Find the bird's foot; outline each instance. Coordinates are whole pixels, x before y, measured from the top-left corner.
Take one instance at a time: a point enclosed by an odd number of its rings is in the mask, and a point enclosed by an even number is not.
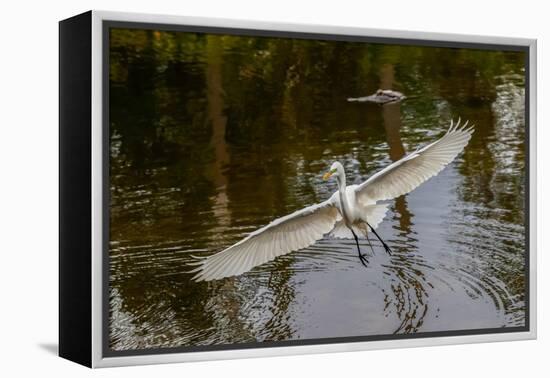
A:
[[[383,243],[383,246],[386,253],[390,256],[392,256],[392,251],[389,246],[385,243]]]
[[[367,258],[363,254],[359,253],[359,258],[363,266],[368,267],[369,262]]]
[[[363,266],[368,267],[368,260],[361,252],[361,251],[358,238],[352,228],[351,231],[354,237],[357,248],[358,255],[360,260],[363,265]]]
[[[378,239],[381,243],[386,253],[390,256],[392,256],[392,252],[390,248],[378,234],[371,225],[367,222],[367,224],[369,227],[371,231]]]

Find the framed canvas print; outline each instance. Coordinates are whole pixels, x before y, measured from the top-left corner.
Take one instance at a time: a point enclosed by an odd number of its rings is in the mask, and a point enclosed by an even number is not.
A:
[[[536,337],[536,234],[536,100],[536,41],[524,39],[442,34],[90,11],[60,22],[60,200],[59,355],[89,367],[96,367],[462,343],[527,339]]]

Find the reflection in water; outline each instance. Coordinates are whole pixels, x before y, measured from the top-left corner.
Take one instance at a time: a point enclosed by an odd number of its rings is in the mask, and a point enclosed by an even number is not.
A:
[[[524,237],[524,86],[523,53],[341,43],[129,30],[111,31],[110,74],[111,199],[110,224],[110,345],[114,350],[435,331],[520,326],[525,322]],[[395,254],[376,253],[366,270],[359,262],[351,240],[322,240],[309,248],[279,258],[244,275],[208,283],[193,283],[188,273],[191,256],[215,253],[275,218],[327,198],[336,188],[335,183],[324,183],[320,176],[335,159],[343,163],[350,179],[356,183],[444,132],[450,119],[459,116],[475,121],[477,131],[463,154],[436,177],[408,195],[396,198],[379,230]],[[384,105],[349,103],[345,99],[375,92],[378,88],[399,90],[408,97],[404,102]]]
[[[419,256],[411,256],[415,249],[411,234],[412,215],[407,207],[406,196],[402,196],[395,199],[394,212],[398,220],[400,237],[408,239],[407,247],[397,249],[398,253],[392,259],[391,264],[384,265],[385,269],[398,277],[391,286],[393,296],[384,295],[384,309],[388,312],[393,306],[401,322],[393,333],[408,333],[417,331],[422,324],[428,310],[427,297],[427,292],[422,282],[426,280],[422,269],[417,267],[432,268]],[[401,103],[397,102],[382,106],[382,118],[389,150],[389,155],[392,162],[397,161],[407,154],[401,139],[400,129],[402,125],[401,120]],[[381,88],[392,89],[394,82],[394,64],[384,64],[381,69],[380,76]]]

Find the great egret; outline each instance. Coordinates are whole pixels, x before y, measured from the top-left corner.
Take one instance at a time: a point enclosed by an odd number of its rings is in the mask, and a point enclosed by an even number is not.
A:
[[[357,234],[368,238],[369,229],[379,238],[387,252],[392,252],[378,235],[375,230],[386,214],[388,203],[377,203],[380,201],[389,200],[408,193],[430,178],[436,175],[462,151],[470,139],[473,132],[473,126],[467,129],[468,121],[460,127],[460,118],[454,126],[452,121],[447,132],[439,139],[391,164],[360,184],[347,186],[344,168],[339,162],[334,162],[328,172],[323,176],[324,181],[335,176],[339,189],[326,201],[305,208],[275,220],[269,224],[251,233],[242,240],[220,252],[192,263],[198,266],[189,273],[196,273],[192,279],[199,281],[209,281],[242,274],[277,257],[309,246],[327,235],[337,238],[355,238],[361,263],[366,264],[366,259],[360,252]]]

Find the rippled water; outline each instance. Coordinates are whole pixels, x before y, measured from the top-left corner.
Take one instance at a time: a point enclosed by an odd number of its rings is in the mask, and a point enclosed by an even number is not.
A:
[[[119,30],[111,34],[111,97],[110,318],[110,347],[115,350],[376,335],[523,326],[525,321],[524,90],[524,53],[300,41]],[[192,254],[206,256],[225,248],[271,220],[329,197],[337,189],[334,182],[323,182],[321,176],[335,159],[344,164],[349,182],[358,183],[405,153],[440,136],[458,115],[476,124],[476,131],[465,152],[437,176],[409,194],[395,199],[378,231],[395,253],[388,257],[377,243],[367,269],[359,262],[353,241],[324,239],[309,248],[279,258],[241,276],[208,283],[193,283],[187,273]],[[383,106],[346,102],[346,98],[368,95],[380,87],[397,89],[409,97],[403,103]],[[362,251],[371,253],[364,241]]]

